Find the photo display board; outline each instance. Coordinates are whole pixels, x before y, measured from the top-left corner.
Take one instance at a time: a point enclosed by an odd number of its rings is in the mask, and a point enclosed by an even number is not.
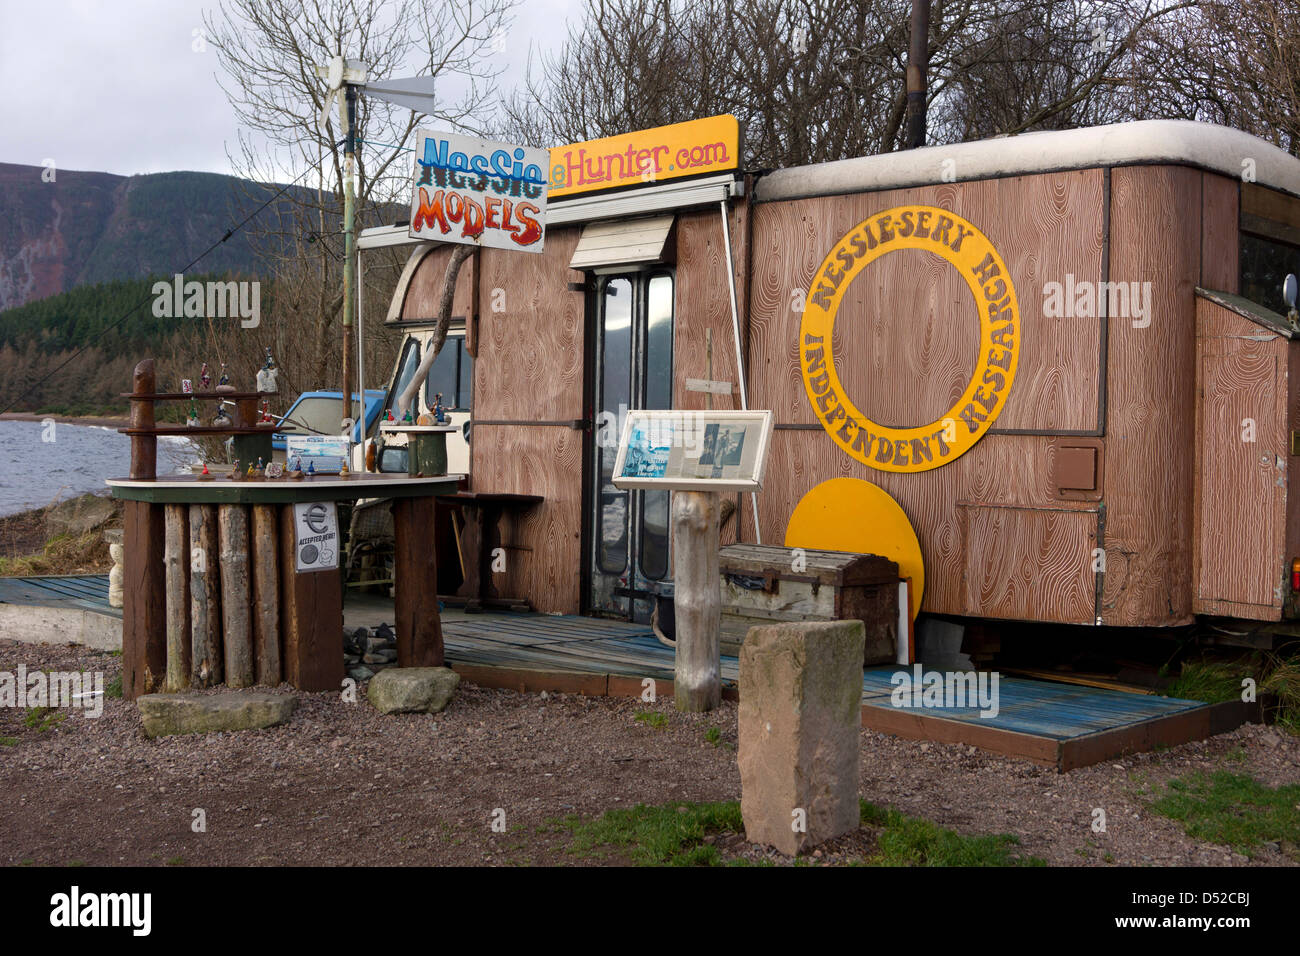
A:
[[[646,488],[712,491],[755,491],[761,489],[773,427],[772,411],[722,411],[640,410],[626,412],[612,482],[619,489]]]

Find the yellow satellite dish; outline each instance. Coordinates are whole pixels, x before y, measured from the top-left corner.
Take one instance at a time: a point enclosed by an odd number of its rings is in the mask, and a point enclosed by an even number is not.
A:
[[[794,509],[787,527],[785,546],[880,555],[897,562],[902,578],[911,578],[911,613],[914,620],[919,611],[924,591],[924,566],[918,538],[901,506],[882,488],[865,480],[850,478],[837,478],[820,483],[806,493]]]

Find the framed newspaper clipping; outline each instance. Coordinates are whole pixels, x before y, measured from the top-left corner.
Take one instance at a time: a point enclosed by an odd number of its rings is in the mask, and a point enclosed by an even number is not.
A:
[[[748,411],[628,410],[614,467],[613,484],[620,489],[645,488],[706,491],[756,491],[761,488],[773,429],[773,413],[769,410]]]

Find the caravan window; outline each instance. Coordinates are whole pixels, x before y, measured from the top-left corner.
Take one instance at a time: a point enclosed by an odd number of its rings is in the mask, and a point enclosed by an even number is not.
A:
[[[449,411],[469,411],[471,407],[472,358],[465,349],[463,336],[448,336],[428,374],[425,385],[425,405],[431,409],[435,395],[442,393],[445,407]]]
[[[1242,296],[1277,313],[1285,315],[1289,309],[1283,297],[1283,284],[1287,274],[1294,273],[1300,275],[1300,247],[1276,239],[1243,233],[1241,237],[1240,256],[1240,288]]]
[[[420,361],[420,347],[418,341],[412,338],[407,340],[403,351],[398,373],[393,386],[389,393],[385,407],[385,412],[391,409],[401,394],[413,379]]]

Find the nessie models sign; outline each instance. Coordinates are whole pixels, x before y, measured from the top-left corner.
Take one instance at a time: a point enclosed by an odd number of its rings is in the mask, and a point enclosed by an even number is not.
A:
[[[547,201],[548,151],[471,138],[455,134],[420,130],[417,134],[409,228],[411,238],[477,245],[481,247],[534,252],[543,252]]]

